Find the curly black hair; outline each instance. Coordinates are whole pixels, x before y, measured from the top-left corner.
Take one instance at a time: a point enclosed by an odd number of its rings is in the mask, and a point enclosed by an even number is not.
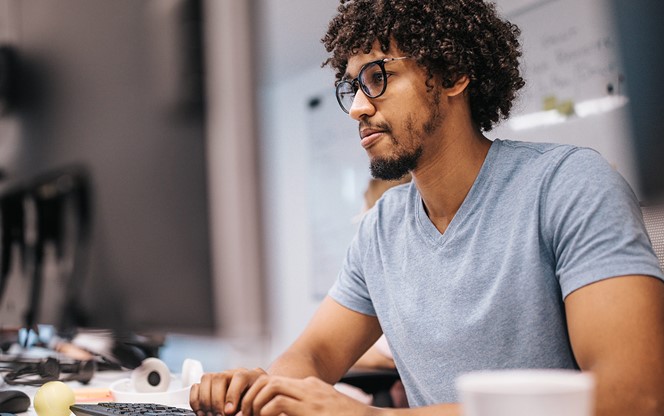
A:
[[[369,53],[376,40],[384,53],[389,49],[391,41],[395,41],[398,48],[428,70],[430,81],[435,75],[441,77],[443,86],[449,88],[462,76],[468,76],[470,82],[468,88],[472,118],[481,130],[488,131],[502,118],[508,117],[518,90],[525,85],[519,70],[520,44],[518,38],[521,32],[517,26],[500,18],[494,4],[480,0],[340,0],[338,15],[333,18],[322,41],[331,57],[322,64],[335,68],[337,81],[341,79],[346,70],[348,58],[360,52]]]

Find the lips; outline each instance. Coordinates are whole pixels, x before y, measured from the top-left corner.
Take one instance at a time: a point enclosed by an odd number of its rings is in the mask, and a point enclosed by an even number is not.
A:
[[[381,138],[381,137],[385,132],[384,130],[380,130],[376,129],[367,128],[360,130],[361,144],[364,148],[368,148]]]

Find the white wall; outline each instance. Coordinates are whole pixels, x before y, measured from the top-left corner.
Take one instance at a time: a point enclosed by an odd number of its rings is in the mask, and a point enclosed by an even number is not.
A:
[[[332,85],[333,76],[330,70],[314,67],[294,77],[262,90],[259,96],[261,164],[262,168],[266,265],[270,303],[269,319],[273,340],[272,347],[273,357],[290,344],[306,325],[319,301],[312,297],[311,258],[309,239],[309,217],[306,192],[308,180],[307,157],[310,151],[307,124],[307,103],[310,97],[319,93],[323,86]]]

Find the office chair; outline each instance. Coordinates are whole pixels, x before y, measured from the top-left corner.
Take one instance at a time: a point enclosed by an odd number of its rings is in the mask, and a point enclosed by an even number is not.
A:
[[[394,407],[394,403],[390,394],[390,390],[396,381],[400,379],[397,371],[389,369],[351,369],[339,382],[356,387],[373,396],[371,405],[378,407]]]
[[[664,205],[655,205],[651,206],[642,206],[641,208],[646,229],[651,241],[651,243],[659,261],[660,266],[664,271]]]

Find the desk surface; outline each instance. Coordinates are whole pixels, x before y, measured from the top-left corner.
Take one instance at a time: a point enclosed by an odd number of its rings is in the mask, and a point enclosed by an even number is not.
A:
[[[130,377],[131,371],[105,371],[101,372],[97,372],[89,384],[84,385],[78,382],[67,382],[66,384],[72,388],[77,398],[77,403],[94,403],[102,401],[113,401],[110,392],[110,386],[113,382]],[[39,387],[29,386],[11,386],[3,385],[1,388],[9,390],[20,390],[28,394],[31,400],[31,405],[27,412],[18,414],[21,416],[35,416],[37,415],[34,409],[34,397]],[[175,407],[189,408],[189,403],[177,403]]]

